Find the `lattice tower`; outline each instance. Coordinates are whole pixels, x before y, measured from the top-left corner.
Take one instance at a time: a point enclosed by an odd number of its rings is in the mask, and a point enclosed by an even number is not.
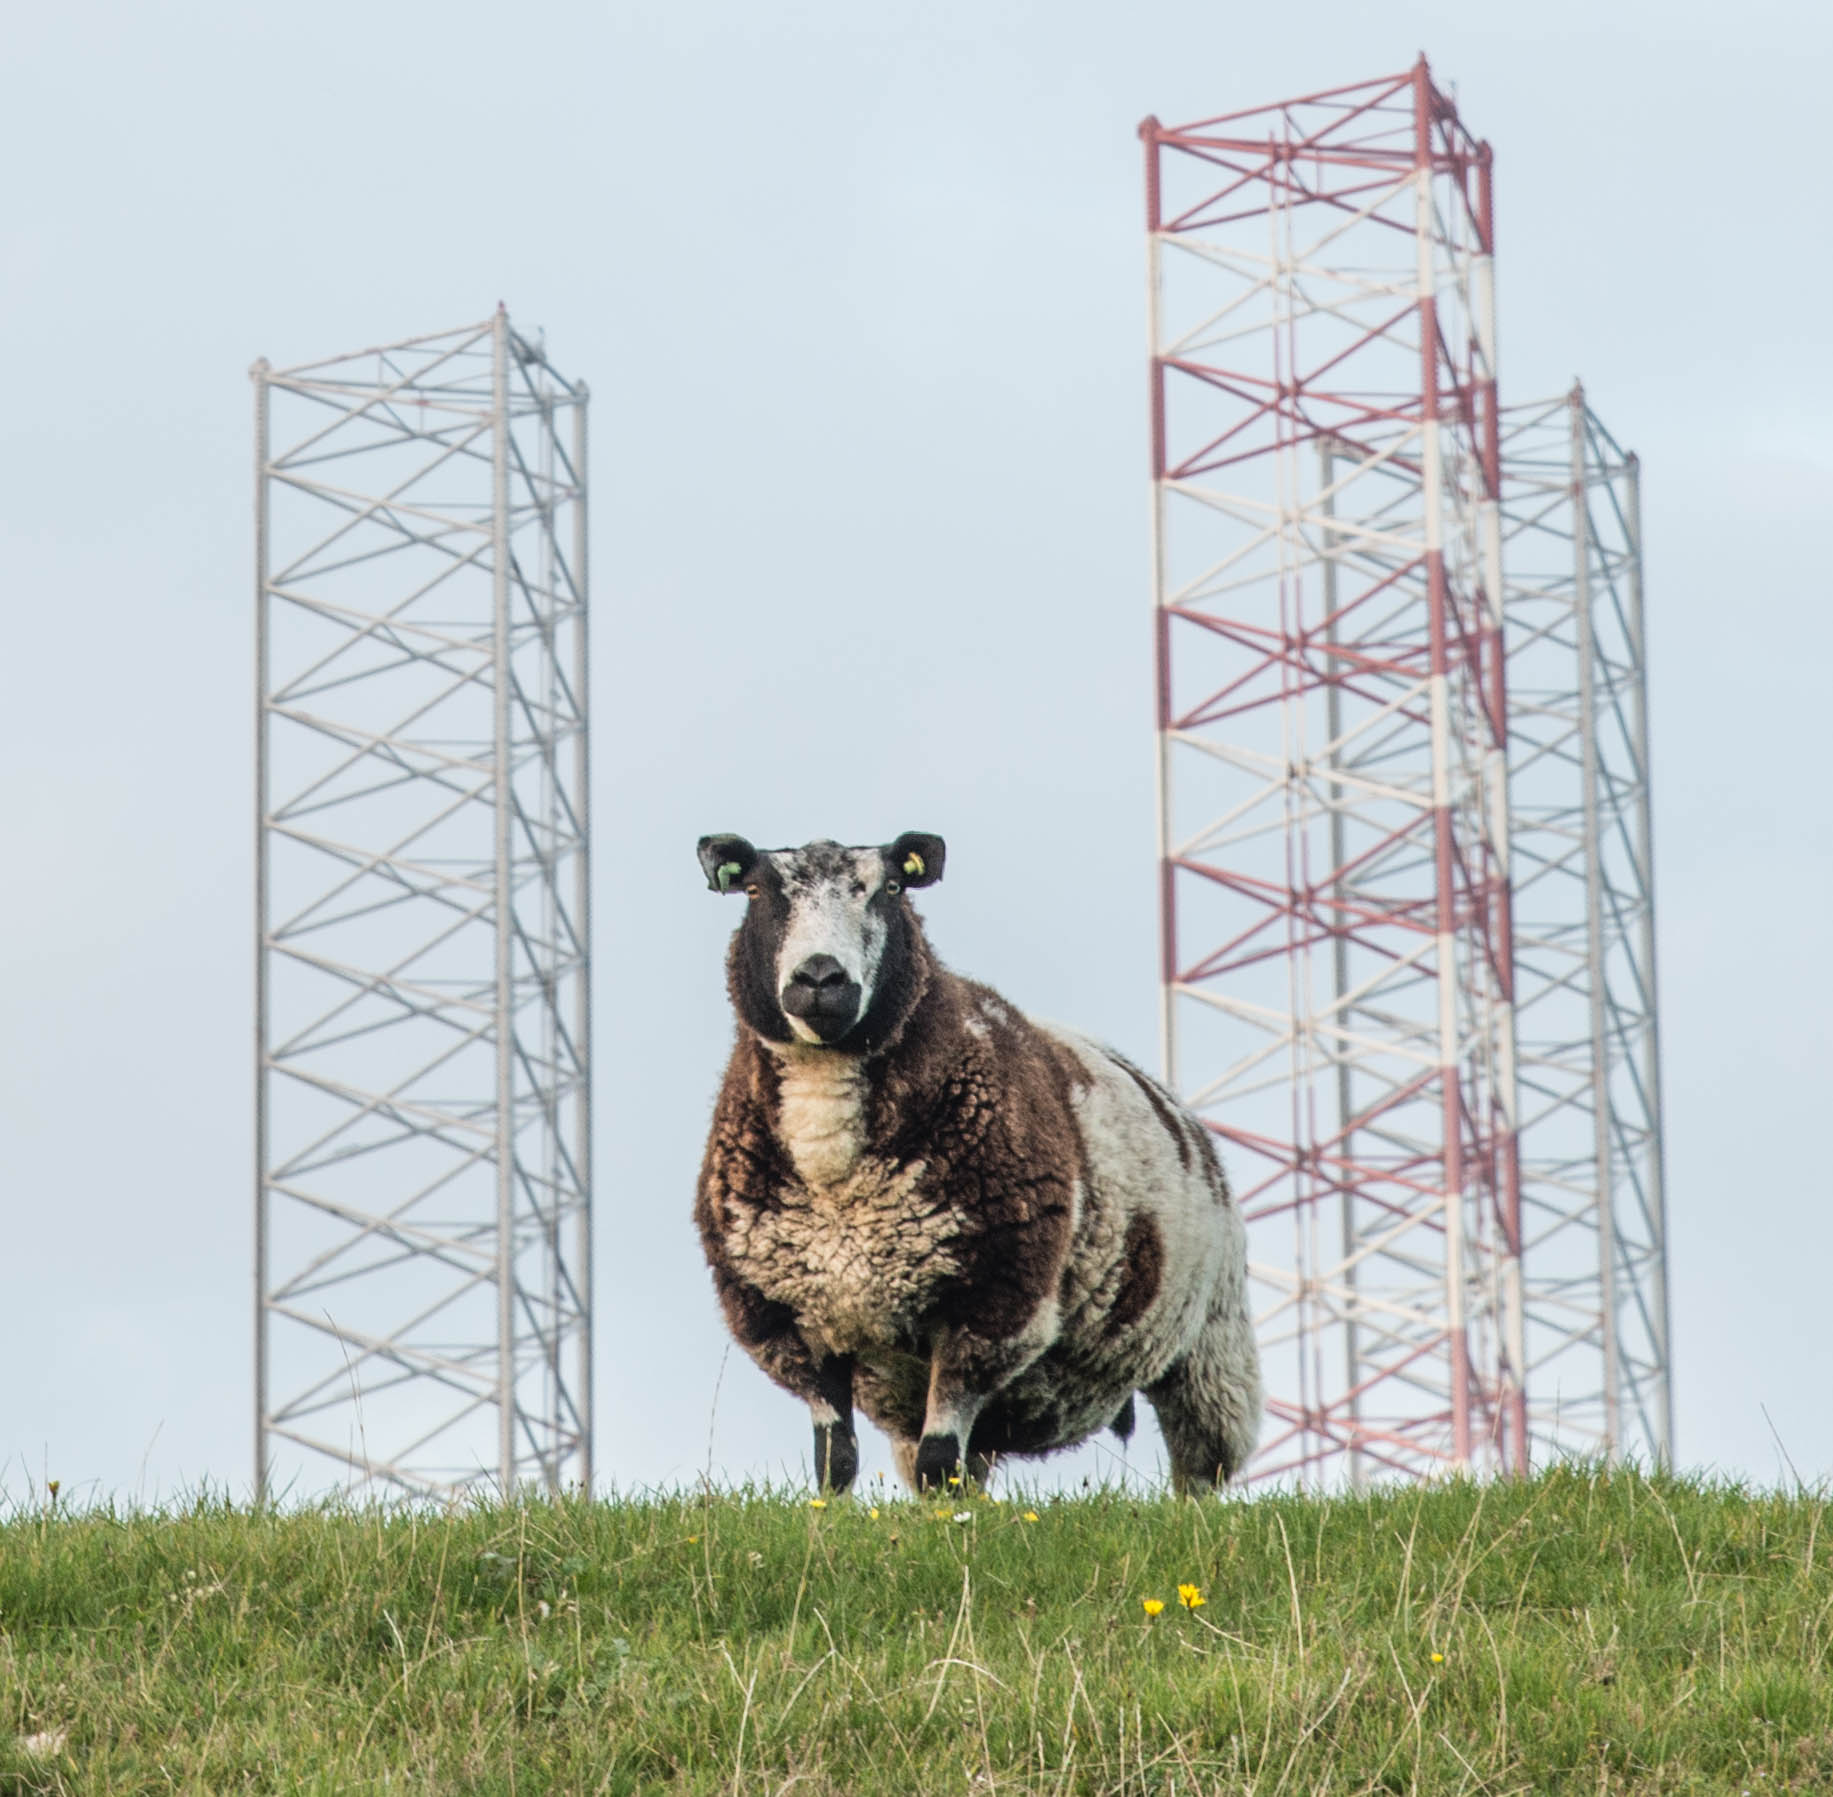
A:
[[[591,1481],[591,1173],[586,651],[586,388],[554,370],[538,337],[518,332],[501,309],[484,323],[283,370],[256,364],[258,701],[256,1486],[259,1495],[323,1488],[440,1496],[474,1485],[557,1488]]]
[[[1490,149],[1472,137],[1422,61],[1407,73],[1181,127],[1145,122],[1148,186],[1164,1064],[1171,1079],[1222,1138],[1245,1215],[1271,1402],[1255,1476],[1313,1479],[1527,1464],[1516,1119]]]
[[[1502,441],[1523,1240],[1529,1420],[1534,1452],[1671,1460],[1672,1420],[1638,467],[1575,389],[1557,399],[1504,410]]]

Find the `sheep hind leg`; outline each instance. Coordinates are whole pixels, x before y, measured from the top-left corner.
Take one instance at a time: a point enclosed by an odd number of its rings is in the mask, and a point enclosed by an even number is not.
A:
[[[1217,1489],[1238,1473],[1253,1450],[1259,1431],[1262,1399],[1257,1355],[1248,1318],[1237,1311],[1211,1315],[1188,1354],[1145,1391],[1160,1424],[1170,1458],[1173,1489],[1180,1495],[1197,1496]]]

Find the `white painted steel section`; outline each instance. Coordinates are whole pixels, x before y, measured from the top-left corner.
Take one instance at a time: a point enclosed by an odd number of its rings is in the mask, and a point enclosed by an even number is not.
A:
[[[1590,1032],[1593,1157],[1592,1174],[1598,1212],[1599,1333],[1602,1364],[1606,1456],[1614,1462],[1621,1458],[1620,1357],[1616,1339],[1615,1252],[1612,1193],[1611,1110],[1603,913],[1604,909],[1596,681],[1590,570],[1592,551],[1587,490],[1585,409],[1582,391],[1575,388],[1569,405],[1573,539],[1573,604],[1582,798],[1584,894]]]
[[[491,350],[492,558],[492,681],[494,740],[492,747],[494,864],[493,869],[495,1117],[497,1368],[498,1485],[505,1497],[515,1489],[516,1355],[515,1322],[517,1255],[515,1204],[517,1141],[514,1069],[516,1038],[513,951],[513,755],[511,698],[509,496],[508,319],[500,306],[492,322]]]
[[[1459,1037],[1460,960],[1450,905],[1439,895],[1436,952],[1437,1062],[1445,1089],[1453,1092],[1459,1083],[1461,1048]],[[1452,1346],[1453,1389],[1450,1398],[1454,1419],[1467,1396],[1456,1389],[1458,1357],[1467,1338],[1464,1205],[1461,1192],[1451,1188],[1443,1196],[1445,1327]],[[1428,586],[1442,578],[1444,477],[1435,391],[1425,397],[1421,428],[1420,475]],[[1436,814],[1448,815],[1451,805],[1452,740],[1449,681],[1436,667],[1428,681],[1432,804]],[[1432,169],[1423,166],[1416,179],[1415,224],[1418,287],[1415,300],[1426,317],[1421,329],[1436,328],[1437,279]],[[1454,1449],[1454,1461],[1463,1464],[1468,1451]],[[1446,1153],[1456,1152],[1447,1139]],[[1436,602],[1428,589],[1428,606]],[[1421,353],[1432,358],[1428,344]]]
[[[1520,1107],[1517,1032],[1512,982],[1514,973],[1511,956],[1510,987],[1496,989],[1494,1038],[1498,1055],[1497,1100],[1503,1116],[1503,1135],[1516,1159],[1509,1178],[1518,1182]],[[1489,626],[1506,659],[1506,590],[1500,493],[1485,490],[1477,506],[1483,589]],[[1484,757],[1483,776],[1489,811],[1489,831],[1503,888],[1512,895],[1514,881],[1508,771],[1507,728],[1501,742],[1490,746]],[[1524,1401],[1527,1354],[1521,1257],[1517,1251],[1501,1257],[1505,1382],[1518,1401]],[[1471,257],[1473,311],[1479,367],[1491,379],[1486,404],[1497,405],[1494,379],[1498,365],[1498,333],[1494,257],[1480,252]]]
[[[254,721],[255,823],[254,989],[255,993],[254,1090],[255,1190],[254,1221],[254,1499],[263,1505],[270,1495],[266,1437],[268,1381],[268,1241],[265,1184],[268,1162],[268,1117],[266,1060],[268,1023],[266,931],[268,908],[268,841],[266,827],[269,787],[266,714],[269,657],[266,597],[269,573],[268,500],[269,410],[268,361],[258,359],[250,370],[255,400],[255,717]]]
[[[1652,784],[1648,714],[1639,459],[1632,452],[1623,458],[1624,526],[1626,541],[1626,583],[1629,611],[1626,642],[1631,697],[1630,760],[1641,776],[1634,791],[1634,863],[1645,885],[1636,928],[1637,962],[1647,1011],[1640,1060],[1648,1145],[1646,1172],[1650,1245],[1645,1274],[1652,1384],[1650,1449],[1658,1464],[1673,1465],[1675,1453],[1673,1384],[1671,1366],[1664,1130],[1653,853]]]
[[[592,1072],[592,941],[590,802],[590,711],[587,705],[590,613],[585,599],[590,589],[588,513],[585,497],[589,492],[587,421],[590,389],[580,380],[573,409],[572,480],[580,499],[571,506],[573,530],[567,597],[578,610],[570,681],[577,721],[573,755],[573,795],[578,821],[573,903],[577,931],[578,985],[587,998],[579,1016],[575,1049],[579,1073],[573,1101],[577,1188],[588,1197],[577,1209],[571,1262],[578,1285],[575,1306],[579,1320],[573,1378],[579,1415],[586,1420],[579,1447],[579,1478],[588,1492],[594,1488],[594,1330],[593,1157]],[[550,403],[547,428],[556,427]],[[567,1299],[562,1291],[555,1301],[563,1308]],[[556,1277],[564,1263],[555,1255]],[[561,1392],[553,1400],[557,1414]]]
[[[1158,664],[1163,651],[1164,607],[1168,599],[1164,572],[1165,488],[1160,478],[1149,481],[1150,569],[1154,614],[1155,818],[1159,860],[1154,901],[1162,905],[1166,863],[1177,852],[1170,836],[1172,809],[1172,737],[1159,716],[1156,684],[1163,681],[1166,673]],[[1147,348],[1154,386],[1154,406],[1159,405],[1159,376],[1156,365],[1160,343],[1161,277],[1159,238],[1156,230],[1147,231]],[[1164,1080],[1175,1091],[1178,1083],[1176,1012],[1171,985],[1161,980],[1159,990],[1160,1063]],[[1154,438],[1158,437],[1163,424],[1154,418]]]

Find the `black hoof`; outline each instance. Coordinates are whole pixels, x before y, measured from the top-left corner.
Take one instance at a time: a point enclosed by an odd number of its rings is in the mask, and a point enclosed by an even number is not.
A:
[[[817,1483],[822,1489],[840,1493],[849,1490],[857,1474],[858,1452],[856,1434],[843,1424],[815,1424],[814,1429],[814,1463]]]
[[[952,1482],[958,1482],[960,1471],[959,1443],[954,1436],[926,1436],[920,1440],[915,1461],[916,1482],[919,1491],[947,1490]]]

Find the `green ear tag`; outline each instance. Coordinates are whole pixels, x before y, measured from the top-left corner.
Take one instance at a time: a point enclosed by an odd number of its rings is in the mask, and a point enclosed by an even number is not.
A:
[[[742,872],[742,864],[735,862],[727,862],[719,865],[716,871],[717,884],[721,893],[729,892],[732,883]]]
[[[906,857],[902,865],[902,871],[907,875],[913,877],[921,877],[925,871],[925,864],[921,856],[913,850]]]

